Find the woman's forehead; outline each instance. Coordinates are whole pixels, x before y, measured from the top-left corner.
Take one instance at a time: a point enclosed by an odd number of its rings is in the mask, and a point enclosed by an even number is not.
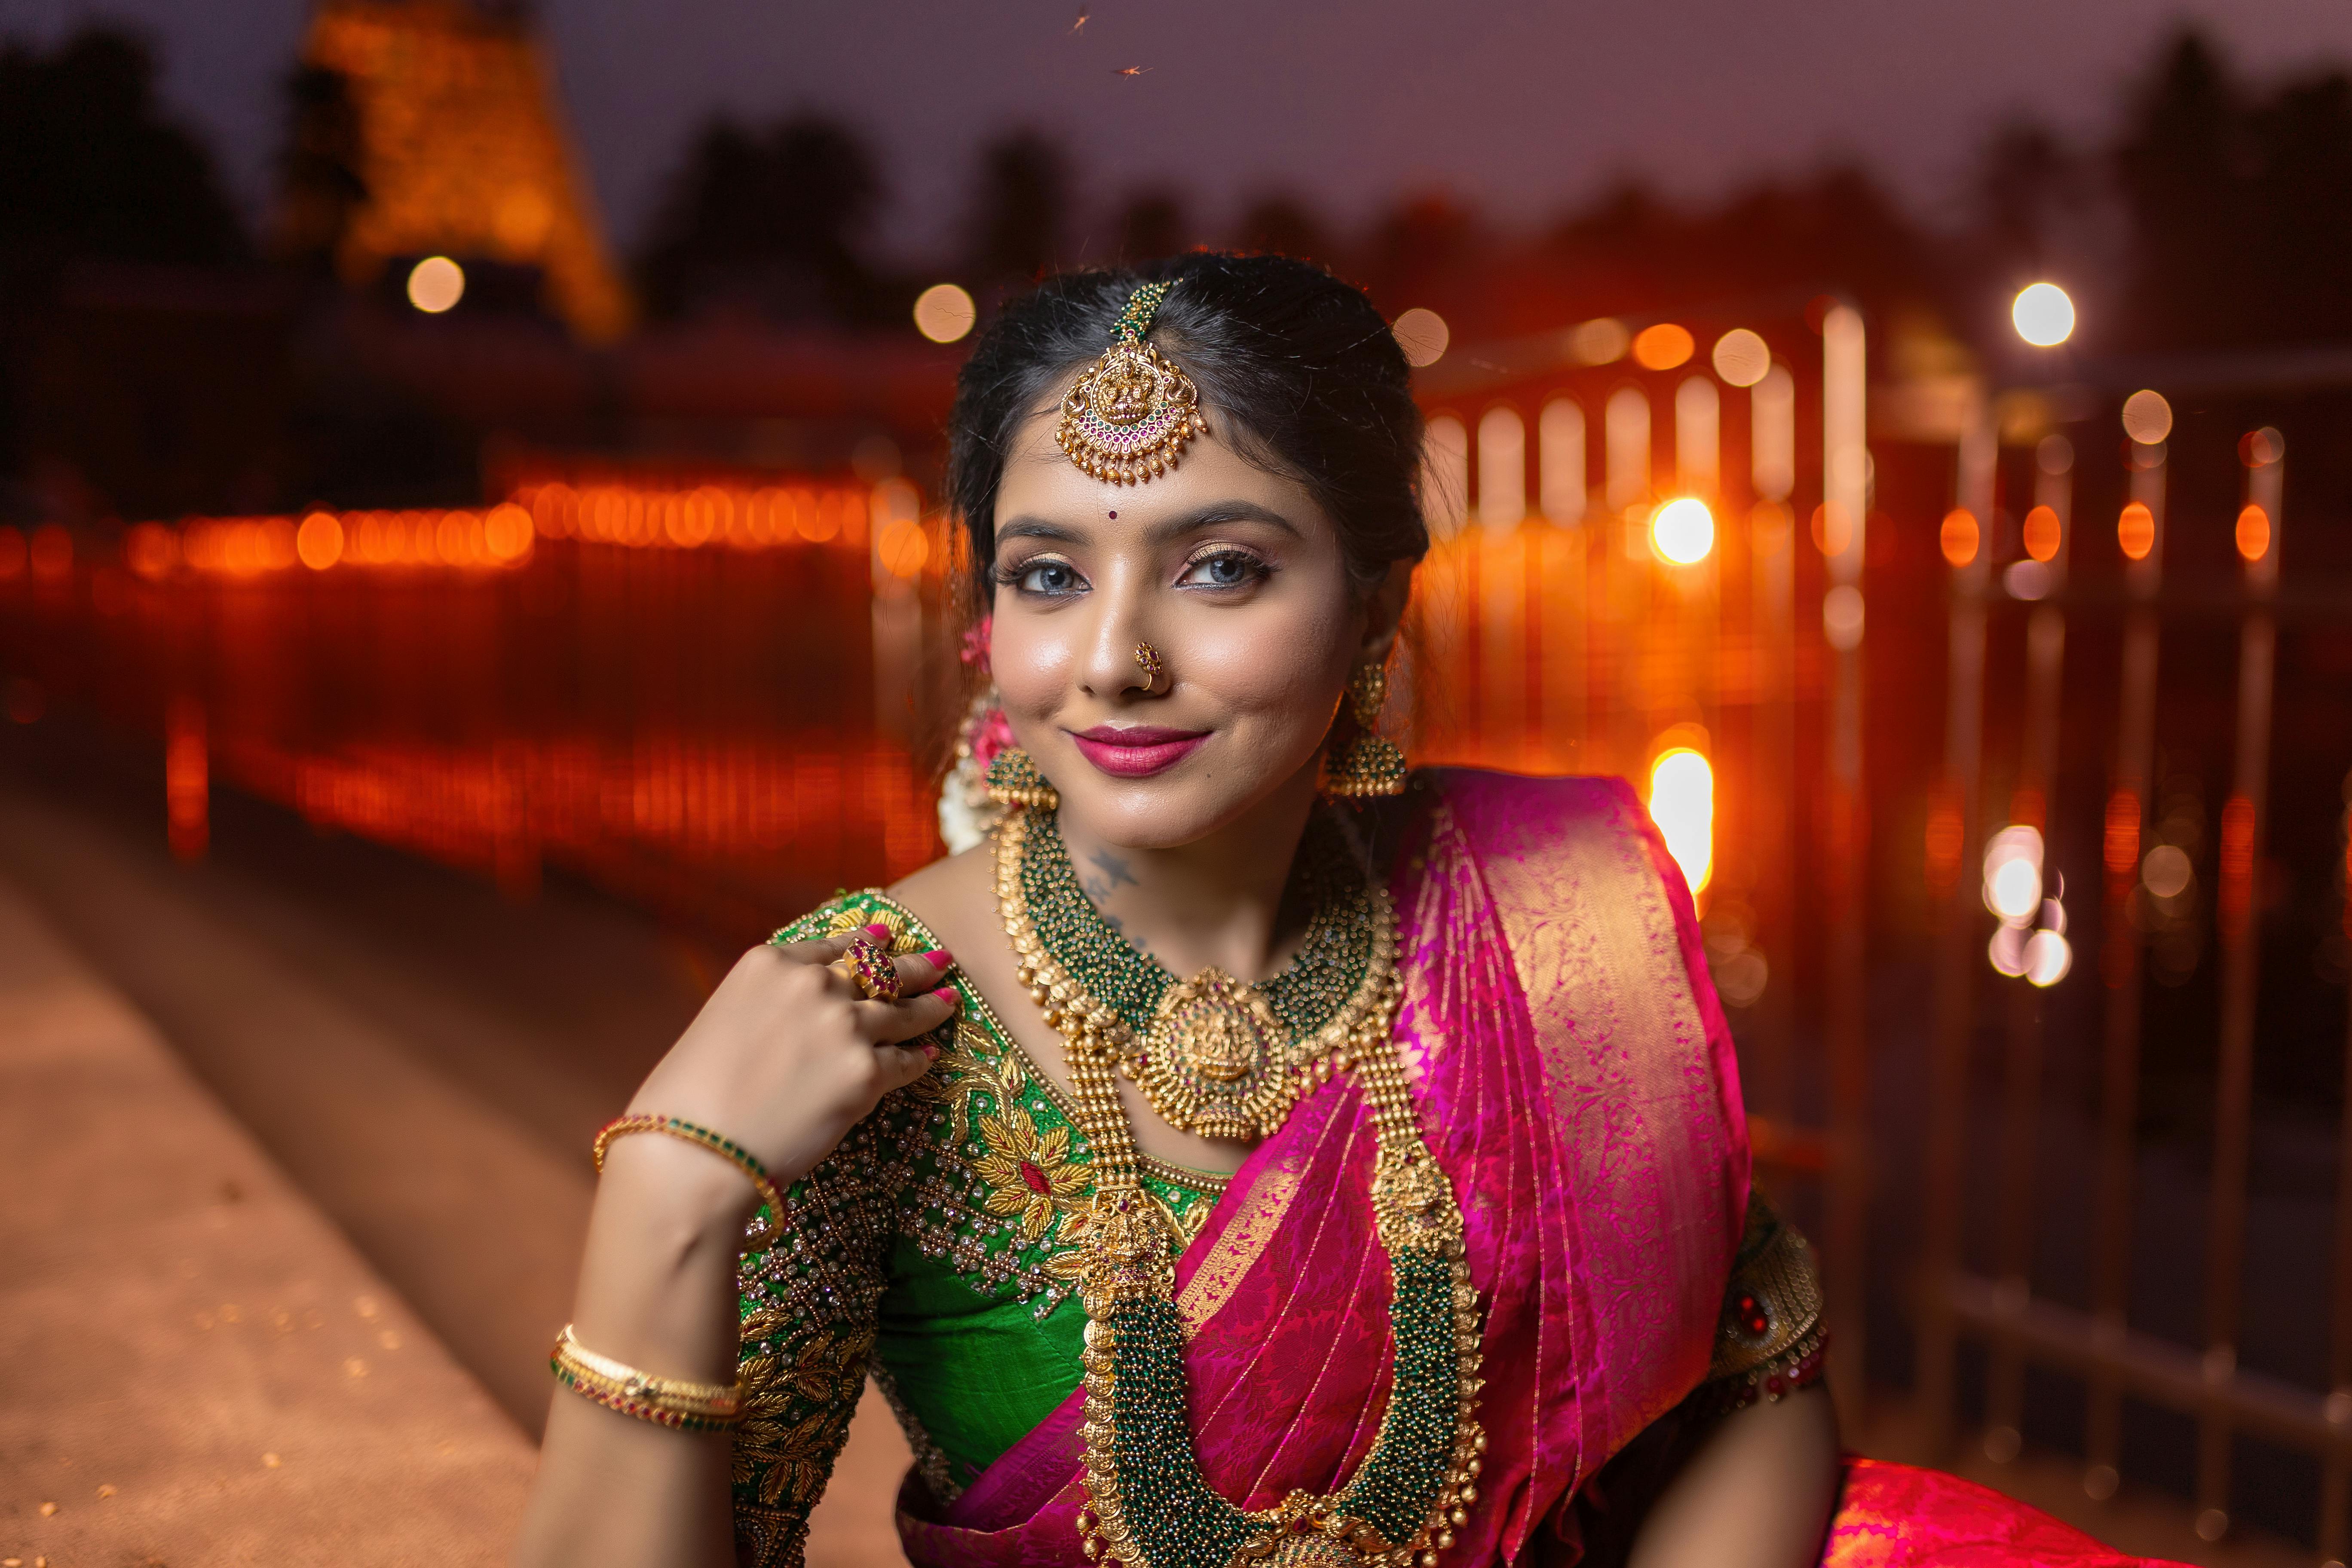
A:
[[[1231,422],[1213,409],[1207,410],[1209,435],[1192,440],[1175,469],[1138,484],[1116,484],[1090,477],[1070,461],[1054,440],[1055,418],[1038,415],[1024,422],[1004,468],[997,496],[997,521],[1024,515],[1101,519],[1115,513],[1119,521],[1145,522],[1219,500],[1247,500],[1274,508],[1311,533],[1329,526],[1307,488],[1297,480],[1244,458],[1225,438]]]

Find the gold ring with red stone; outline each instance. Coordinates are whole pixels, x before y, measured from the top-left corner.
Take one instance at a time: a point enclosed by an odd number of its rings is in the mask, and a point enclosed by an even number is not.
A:
[[[887,1002],[900,1001],[902,994],[898,974],[887,947],[873,938],[863,934],[854,937],[839,963],[845,967],[847,976],[867,999]]]

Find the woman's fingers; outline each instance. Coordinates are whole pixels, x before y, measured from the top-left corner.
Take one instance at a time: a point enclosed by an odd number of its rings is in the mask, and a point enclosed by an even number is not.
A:
[[[911,1040],[940,1026],[957,1013],[961,998],[952,987],[943,986],[909,995],[896,1004],[872,1003],[859,1005],[856,1010],[870,1039],[877,1046]]]
[[[902,956],[894,961],[900,984],[902,996],[910,996],[937,987],[944,981],[954,962],[952,954],[944,949],[936,949],[923,953]]]

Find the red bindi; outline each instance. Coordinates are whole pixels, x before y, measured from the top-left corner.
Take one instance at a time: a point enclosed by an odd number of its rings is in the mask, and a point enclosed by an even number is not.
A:
[[[1116,520],[1118,514],[1116,510],[1108,510],[1108,516],[1111,520]]]

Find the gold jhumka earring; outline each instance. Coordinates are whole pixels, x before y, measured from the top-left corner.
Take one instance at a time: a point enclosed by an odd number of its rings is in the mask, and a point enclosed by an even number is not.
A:
[[[1187,442],[1209,429],[1200,413],[1198,391],[1188,374],[1145,341],[1158,308],[1172,285],[1159,282],[1138,289],[1117,321],[1113,343],[1075,383],[1064,399],[1055,441],[1073,463],[1087,475],[1110,483],[1139,484],[1174,468]]]
[[[1358,667],[1348,682],[1347,692],[1358,733],[1325,761],[1322,793],[1341,799],[1396,795],[1404,790],[1408,768],[1402,750],[1378,733],[1376,727],[1386,698],[1387,678],[1383,663],[1370,661]]]

